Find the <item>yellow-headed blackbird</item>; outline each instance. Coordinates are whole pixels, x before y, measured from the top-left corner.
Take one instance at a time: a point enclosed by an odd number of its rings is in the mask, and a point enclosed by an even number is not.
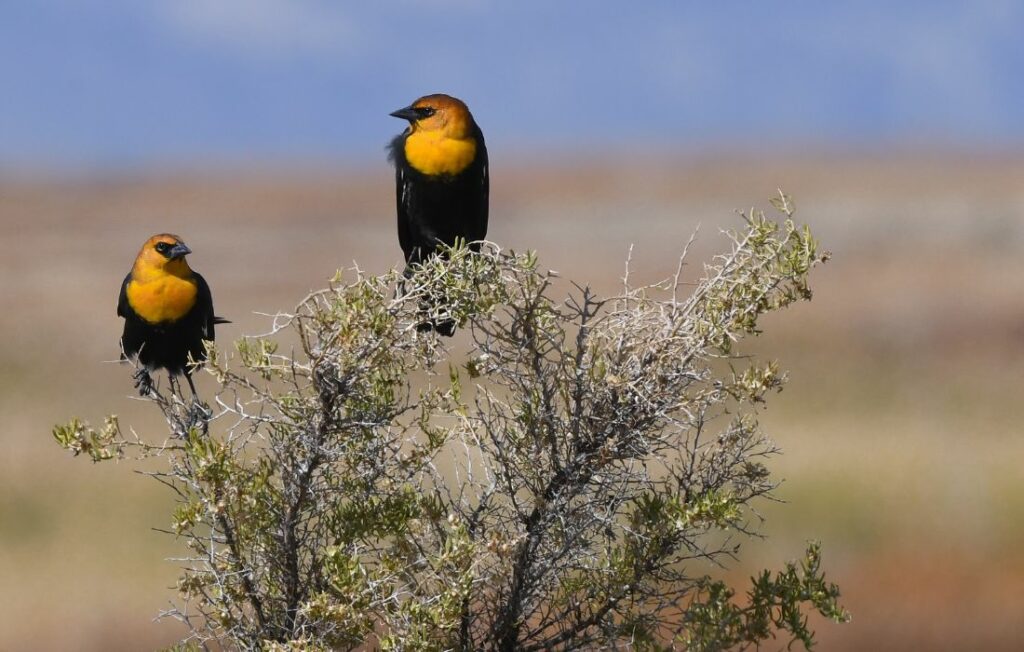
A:
[[[126,320],[121,340],[122,358],[136,358],[142,367],[135,373],[136,386],[142,395],[149,394],[153,385],[148,372],[163,368],[172,376],[184,374],[195,397],[195,388],[190,376],[189,359],[198,362],[206,359],[203,340],[214,341],[214,324],[229,322],[214,315],[211,292],[203,277],[191,269],[185,259],[191,251],[177,235],[159,234],[147,240],[138,254],[132,268],[123,281],[117,305],[117,314]]]
[[[457,239],[473,242],[484,239],[487,230],[489,186],[487,152],[483,135],[466,105],[459,99],[443,94],[434,94],[419,98],[408,107],[394,111],[390,115],[409,121],[409,127],[391,142],[389,157],[396,169],[396,191],[399,241],[405,255],[407,277],[411,266],[435,254],[438,244],[454,245]],[[443,335],[452,336],[455,322],[420,323],[419,330],[435,329]]]

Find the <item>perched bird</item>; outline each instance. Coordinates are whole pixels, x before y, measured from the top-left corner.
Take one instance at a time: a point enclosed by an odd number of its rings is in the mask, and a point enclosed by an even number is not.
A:
[[[215,340],[214,325],[229,321],[214,316],[211,292],[203,277],[191,269],[185,259],[191,251],[177,235],[159,234],[148,239],[139,252],[132,268],[123,281],[117,305],[117,314],[126,320],[121,341],[122,359],[136,358],[141,366],[134,377],[141,395],[151,392],[153,382],[148,372],[163,368],[173,377],[184,373],[194,397],[196,393],[190,374],[189,357],[198,363],[206,358],[203,340]]]
[[[487,233],[489,187],[487,151],[482,133],[465,103],[458,99],[444,94],[434,94],[419,98],[408,107],[394,111],[389,115],[409,121],[408,128],[391,141],[389,157],[396,169],[396,192],[399,240],[407,263],[406,276],[410,275],[412,266],[436,254],[438,244],[453,246],[458,238],[470,242],[482,240]],[[433,329],[450,337],[454,331],[454,322],[447,320],[439,323],[427,322],[419,325],[420,331]]]

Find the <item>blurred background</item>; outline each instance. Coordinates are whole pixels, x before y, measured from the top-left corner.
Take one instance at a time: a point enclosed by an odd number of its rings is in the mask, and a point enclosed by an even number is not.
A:
[[[488,138],[492,179],[490,239],[508,247],[537,249],[545,266],[606,293],[616,291],[630,244],[638,281],[667,276],[692,231],[702,225],[690,272],[698,275],[700,258],[727,245],[717,230],[741,224],[735,211],[763,205],[782,187],[835,259],[813,275],[814,300],[769,318],[753,347],[790,369],[791,382],[764,413],[764,424],[784,452],[774,463],[783,502],[763,505],[765,540],[749,542],[731,574],[740,583],[752,572],[800,556],[806,539],[822,539],[828,576],[841,585],[851,624],[817,624],[821,650],[1017,650],[1024,640],[1024,451],[1020,409],[1024,378],[1024,51],[1018,42],[1024,4],[1010,0],[741,3],[412,0],[363,4],[299,0],[11,0],[0,4],[0,516],[0,650],[136,650],[168,644],[182,635],[176,623],[151,621],[174,597],[176,541],[151,529],[169,526],[171,497],[130,462],[93,467],[62,452],[50,438],[51,425],[77,415],[96,423],[112,412],[150,439],[164,432],[154,410],[131,398],[129,372],[114,363],[121,323],[114,313],[118,287],[142,241],[157,231],[180,233],[195,252],[189,260],[210,281],[219,312],[235,321],[218,332],[224,341],[267,329],[266,313],[288,308],[353,261],[372,274],[399,264],[391,176],[383,147],[404,125],[386,114],[425,93],[444,91],[466,99]]]

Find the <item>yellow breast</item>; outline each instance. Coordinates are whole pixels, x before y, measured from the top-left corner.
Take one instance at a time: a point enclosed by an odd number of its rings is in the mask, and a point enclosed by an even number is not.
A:
[[[155,279],[142,282],[134,280],[130,281],[127,288],[128,301],[133,310],[146,321],[153,324],[176,321],[188,313],[196,303],[197,285],[191,280],[168,274]]]
[[[416,131],[407,137],[404,148],[407,161],[416,170],[427,175],[454,175],[460,173],[472,163],[476,154],[476,141],[471,138],[458,139],[446,137],[438,133],[423,131]]]

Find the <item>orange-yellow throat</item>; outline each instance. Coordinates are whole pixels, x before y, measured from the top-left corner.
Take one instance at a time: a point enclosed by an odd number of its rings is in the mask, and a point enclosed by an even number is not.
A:
[[[153,324],[175,321],[185,316],[196,303],[197,285],[191,277],[191,272],[185,264],[183,270],[161,270],[156,273],[140,273],[136,270],[126,289],[128,301],[133,310],[146,321]]]
[[[467,168],[474,160],[476,153],[476,142],[472,137],[460,138],[452,138],[436,132],[420,130],[414,130],[405,140],[404,150],[407,161],[414,169],[428,176],[455,175]]]

